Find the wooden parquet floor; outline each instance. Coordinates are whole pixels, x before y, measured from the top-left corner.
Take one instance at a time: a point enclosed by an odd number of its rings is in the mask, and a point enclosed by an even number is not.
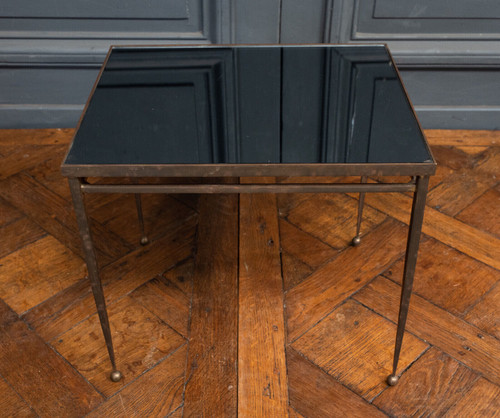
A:
[[[145,195],[143,201],[146,226],[151,243],[141,248],[133,195],[87,196],[119,367],[125,378],[117,384],[108,379],[110,368],[86,272],[68,187],[58,170],[73,131],[69,130],[3,130],[0,137],[0,416],[76,417],[80,416],[259,417],[341,417],[412,416],[487,417],[500,415],[500,133],[483,131],[427,131],[439,167],[430,187],[414,289],[399,368],[401,379],[396,387],[388,387],[384,381],[390,370],[411,195],[395,193],[367,195],[360,247],[348,245],[355,231],[357,195],[312,195]],[[289,181],[283,177],[266,181]]]

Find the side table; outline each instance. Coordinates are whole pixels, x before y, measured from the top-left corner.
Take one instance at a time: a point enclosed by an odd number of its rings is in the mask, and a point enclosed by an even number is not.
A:
[[[79,123],[77,131],[61,169],[64,176],[68,177],[93,292],[112,367],[111,380],[120,381],[121,374],[116,367],[110,327],[84,200],[85,193],[135,193],[142,234],[141,243],[147,244],[142,218],[141,193],[320,193],[351,192],[360,193],[356,233],[352,245],[361,245],[360,230],[365,192],[413,192],[414,196],[408,237],[392,373],[386,381],[391,385],[398,383],[396,372],[407,317],[419,244],[429,178],[435,171],[436,165],[410,103],[391,55],[385,45],[301,45],[223,46],[197,46],[131,47],[111,47]],[[360,183],[319,183],[231,184],[215,181],[221,178],[285,176],[290,177],[359,176]],[[368,182],[368,176],[410,176],[412,181],[395,183]],[[98,184],[86,181],[91,177],[103,178]],[[192,179],[188,184],[180,182],[184,178]],[[130,181],[116,183],[115,178]],[[165,185],[157,179],[169,179]]]

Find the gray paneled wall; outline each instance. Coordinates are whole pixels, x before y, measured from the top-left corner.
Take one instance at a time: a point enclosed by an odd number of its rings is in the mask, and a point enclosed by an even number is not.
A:
[[[46,0],[42,1],[26,0],[0,0],[0,127],[70,127],[75,126],[110,45],[186,43],[225,43],[231,41],[232,21],[232,6],[229,0],[118,0]]]
[[[0,127],[74,127],[110,44],[223,43],[318,43],[327,42],[356,43],[388,43],[399,65],[409,93],[425,128],[471,128],[500,129],[500,2],[495,0],[211,0],[102,0],[98,2],[87,0],[0,0]]]
[[[424,127],[478,128],[499,129],[500,124],[500,3],[496,0],[356,0],[343,2],[342,21],[338,32],[340,41],[355,42],[385,42],[389,44],[399,66],[408,91]]]

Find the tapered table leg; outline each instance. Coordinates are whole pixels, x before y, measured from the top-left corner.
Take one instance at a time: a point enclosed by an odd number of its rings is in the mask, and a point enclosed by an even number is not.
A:
[[[88,273],[100,321],[112,367],[112,371],[110,375],[111,380],[116,382],[120,380],[122,376],[121,372],[117,370],[116,365],[111,333],[106,306],[103,290],[99,274],[97,262],[93,245],[90,233],[89,223],[85,208],[81,186],[81,179],[77,178],[68,178],[69,183],[79,230],[81,236]]]
[[[392,373],[387,380],[388,384],[392,386],[396,384],[399,378],[397,375],[397,369],[407,317],[412,290],[421,232],[424,214],[429,178],[428,176],[418,176],[416,180],[416,189],[414,195],[406,253],[399,312]]]
[[[358,208],[357,221],[356,234],[353,239],[352,242],[353,245],[356,246],[360,245],[361,242],[360,231],[362,219],[363,210],[364,206],[365,194],[364,192],[361,192],[359,196]],[[360,183],[366,183],[367,179],[367,176],[362,176],[361,179]]]
[[[143,215],[142,204],[141,195],[137,193],[136,195],[135,193],[135,199],[137,212],[141,235],[140,244],[144,245],[148,244],[149,241],[145,232],[145,229]]]

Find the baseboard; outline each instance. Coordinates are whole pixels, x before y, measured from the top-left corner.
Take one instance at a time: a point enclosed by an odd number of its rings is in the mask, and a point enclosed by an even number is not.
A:
[[[85,105],[65,105],[50,104],[30,105],[26,104],[20,105],[14,105],[4,104],[0,106],[0,128],[71,128],[76,126]]]
[[[478,129],[485,130],[496,130],[500,129],[500,107],[496,106],[485,106],[465,107],[456,106],[452,107],[436,106],[415,106],[416,113],[423,128],[426,129],[469,129],[474,130]]]

